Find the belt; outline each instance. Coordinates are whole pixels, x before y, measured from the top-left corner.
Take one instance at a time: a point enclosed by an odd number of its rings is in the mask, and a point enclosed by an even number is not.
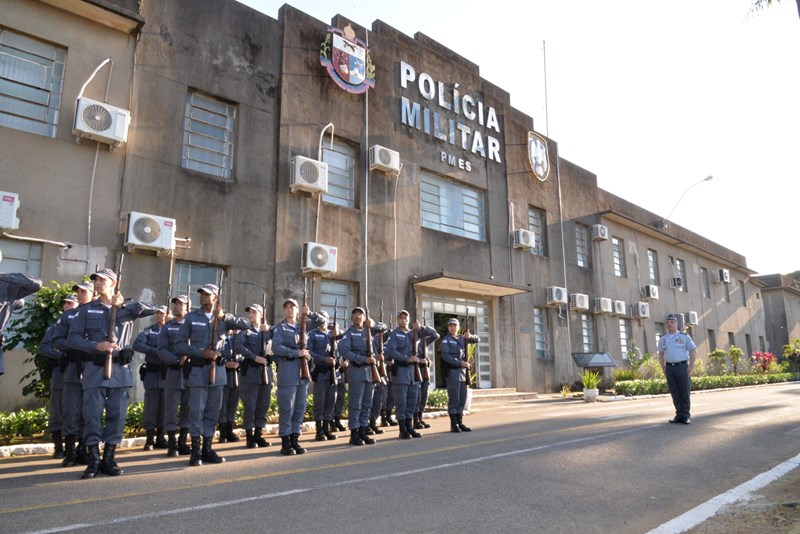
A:
[[[687,364],[687,361],[685,359],[684,361],[678,362],[666,362],[666,365],[669,366],[678,366],[682,365]]]

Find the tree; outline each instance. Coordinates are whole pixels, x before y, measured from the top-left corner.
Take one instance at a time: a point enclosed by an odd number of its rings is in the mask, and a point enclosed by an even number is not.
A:
[[[752,7],[751,11],[759,11],[773,4],[773,1],[778,4],[781,0],[755,0]],[[800,0],[796,0],[797,5],[798,9],[798,15],[800,18]]]
[[[788,274],[787,275],[787,276],[796,280],[800,281],[800,270],[797,270],[793,272]]]

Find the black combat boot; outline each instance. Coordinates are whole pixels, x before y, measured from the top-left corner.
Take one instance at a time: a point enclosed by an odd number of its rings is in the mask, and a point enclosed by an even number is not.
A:
[[[291,438],[290,434],[285,436],[281,436],[281,448],[280,453],[283,455],[295,455],[296,453],[295,449],[292,446],[291,442]]]
[[[376,443],[375,439],[370,438],[368,434],[367,433],[368,427],[364,426],[366,427],[360,427],[359,429],[360,437],[364,444],[367,445],[371,445]]]
[[[385,427],[389,426],[388,420],[387,417],[387,411],[383,408],[380,412],[380,423],[381,427]]]
[[[62,467],[72,467],[76,465],[76,450],[75,443],[76,437],[73,435],[67,435],[65,438],[65,455],[62,461]]]
[[[240,441],[239,436],[235,433],[233,429],[234,423],[229,421],[225,426],[225,430],[226,436],[227,441],[232,443]]]
[[[88,446],[87,462],[87,466],[82,476],[83,479],[92,479],[96,477],[100,469],[100,457],[99,444],[97,445]]]
[[[405,420],[400,419],[399,421],[398,419],[399,437],[401,439],[411,439],[411,435],[408,432],[405,425]]]
[[[252,448],[256,448],[257,446],[254,441],[253,430],[254,429],[245,429],[246,437],[246,448],[250,449]]]
[[[461,429],[458,424],[458,416],[455,414],[451,414],[449,415],[451,424],[450,429],[451,432],[456,433],[460,433]]]
[[[369,422],[369,429],[371,429],[374,434],[382,434],[385,432],[380,428],[378,427],[375,419],[370,419]]]
[[[457,422],[458,426],[462,432],[470,432],[471,428],[463,424],[463,414],[458,414],[457,417]]]
[[[227,441],[226,424],[224,423],[219,423],[218,425],[219,437],[219,443],[224,443]]]
[[[362,439],[358,428],[354,428],[350,430],[350,437],[349,444],[353,445],[360,446],[364,445],[364,441]]]
[[[186,428],[181,428],[179,432],[178,443],[178,455],[187,455],[191,454],[191,449],[189,445],[187,445],[188,429]]]
[[[390,427],[391,426],[398,426],[398,421],[392,418],[392,414],[390,410],[387,410],[387,421]]]
[[[85,442],[82,438],[78,438],[78,443],[76,449],[76,464],[83,465],[88,465],[88,451]]]
[[[146,429],[146,441],[143,448],[144,451],[150,451],[154,449],[154,429]]]
[[[316,432],[315,435],[315,441],[327,441],[327,437],[324,432],[323,427],[323,422],[320,420],[316,420],[315,423]]]
[[[335,417],[333,421],[333,426],[332,430],[340,431],[344,431],[347,429],[342,425],[340,417]]]
[[[225,462],[225,458],[218,455],[212,448],[212,444],[213,436],[209,437],[204,437],[203,440],[202,451],[201,456],[203,461],[205,462],[217,464]]]
[[[416,423],[414,426],[415,429],[425,429],[430,428],[430,424],[426,423],[423,419],[423,412],[416,412]]]
[[[192,436],[191,439],[191,444],[190,457],[189,466],[202,466],[201,437],[197,436],[198,437]]]
[[[100,464],[100,471],[109,476],[120,476],[124,474],[124,471],[115,463],[115,455],[116,445],[113,445],[106,443],[104,447],[102,460]]]
[[[176,431],[168,431],[168,436],[167,457],[177,457],[179,454],[177,441],[176,436]]]
[[[253,438],[256,445],[260,448],[269,447],[271,444],[265,440],[262,436],[263,428],[259,427],[255,427],[254,436]]]
[[[328,440],[336,440],[337,436],[333,432],[333,420],[323,420],[323,432],[327,439]]]
[[[155,443],[154,447],[157,449],[164,449],[168,448],[168,444],[164,436],[164,427],[156,429],[155,439]]]
[[[293,449],[295,450],[296,454],[301,455],[306,453],[306,449],[301,446],[298,441],[300,436],[300,433],[293,433],[290,437],[290,443]]]
[[[52,431],[52,438],[54,445],[54,451],[52,457],[54,459],[60,459],[64,458],[64,449],[62,441],[62,435],[60,430]]]
[[[411,436],[413,438],[419,438],[423,435],[419,433],[413,428],[411,419],[405,419],[404,421],[406,430]]]

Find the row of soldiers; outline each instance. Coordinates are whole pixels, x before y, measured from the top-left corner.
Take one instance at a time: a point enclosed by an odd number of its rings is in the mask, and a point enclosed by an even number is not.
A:
[[[238,441],[233,429],[237,393],[244,406],[244,425],[248,448],[269,446],[263,435],[273,384],[277,386],[281,455],[305,454],[306,450],[299,443],[309,385],[313,378],[315,440],[336,440],[335,431],[345,430],[340,420],[345,387],[349,388],[350,445],[375,444],[374,434],[383,432],[376,423],[379,415],[385,425],[396,423],[402,440],[421,436],[417,429],[429,426],[421,420],[429,383],[415,376],[414,369],[430,365],[423,348],[440,337],[434,329],[411,321],[405,309],[397,314],[398,327],[390,332],[384,323],[374,323],[360,306],[352,310],[350,327],[342,333],[325,311],[313,312],[290,297],[282,304],[283,321],[271,327],[265,323],[262,305],[252,304],[245,309],[248,317],[238,317],[221,310],[218,287],[210,283],[198,289],[200,306],[190,313],[187,295],[172,298],[172,317],[169,321],[166,307],[124,300],[117,289],[117,275],[108,268],[91,275],[90,282],[74,285],[75,294],[64,299],[64,313],[48,331],[40,350],[57,364],[53,368],[50,427],[58,451],[62,435],[65,440],[62,466],[87,465],[82,478],[93,478],[101,472],[114,477],[124,473],[115,461],[115,450],[121,441],[133,378],[130,364],[134,349],[145,354],[145,366],[140,370],[146,391],[143,424],[147,434],[145,448],[166,447],[168,456],[188,455],[190,466],[224,462],[211,445],[218,424],[221,440]],[[470,364],[466,358],[466,344],[478,342],[477,335],[458,335],[459,321],[451,319],[441,345],[443,370],[446,375],[451,432],[470,431],[462,422]],[[156,314],[156,324],[142,331],[129,349],[133,320]],[[388,380],[376,380],[372,368],[388,363]],[[397,423],[391,420],[392,403],[397,414]],[[105,444],[100,457],[100,441]]]

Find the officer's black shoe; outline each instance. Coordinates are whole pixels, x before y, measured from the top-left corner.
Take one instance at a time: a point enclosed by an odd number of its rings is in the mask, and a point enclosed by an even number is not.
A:
[[[262,438],[263,428],[256,427],[254,433],[253,439],[255,444],[260,448],[269,447],[271,444]]]
[[[165,449],[169,446],[164,436],[164,428],[157,428],[155,437],[156,437],[154,448],[159,449]]]
[[[430,428],[431,425],[423,421],[423,412],[417,412],[416,417],[417,415],[417,422],[419,426],[414,425],[414,428],[419,429],[425,429]]]
[[[250,449],[252,448],[256,448],[257,446],[254,440],[253,431],[253,429],[245,429],[246,437],[246,448]]]
[[[458,416],[455,414],[449,414],[451,426],[450,427],[450,431],[454,433],[460,433],[461,429],[459,425],[458,424]]]
[[[153,450],[154,446],[154,429],[146,429],[146,441],[143,448],[144,451],[149,451]]]
[[[203,461],[216,464],[225,462],[225,458],[218,455],[212,448],[212,444],[213,436],[211,437],[203,437],[203,443],[201,457]]]
[[[389,426],[398,426],[398,421],[393,419],[392,416],[391,412],[387,411],[387,419]]]
[[[402,439],[411,439],[411,436],[406,429],[405,420],[400,419],[402,420],[398,420],[399,425],[399,438]]]
[[[225,426],[226,438],[228,442],[236,442],[240,441],[239,436],[233,431],[233,427],[234,423],[229,421]]]
[[[188,428],[181,428],[178,439],[178,455],[187,455],[191,454],[191,448],[187,444]]]
[[[52,431],[52,438],[54,445],[54,451],[52,457],[54,459],[64,459],[64,449],[62,441],[62,436],[61,431]]]
[[[333,432],[333,420],[323,420],[323,432],[327,439],[328,440],[336,440],[337,436]]]
[[[327,441],[327,437],[323,430],[323,423],[320,419],[315,422],[315,431],[316,429],[315,437],[315,441]]]
[[[412,438],[418,438],[422,437],[422,434],[418,433],[412,426],[412,420],[410,419],[404,419],[406,431],[411,435]]]
[[[191,436],[191,444],[189,466],[202,466],[201,441],[201,437],[197,436],[197,437]]]
[[[690,417],[689,419],[688,417],[681,420],[681,423],[687,425],[691,423]]]
[[[179,454],[176,436],[176,431],[168,431],[168,436],[167,457],[177,457]]]
[[[377,434],[383,434],[384,432],[383,430],[378,427],[375,419],[370,419],[369,422],[369,429],[372,430],[372,433]]]
[[[362,439],[358,428],[354,428],[350,430],[351,435],[350,436],[349,444],[357,446],[363,446],[364,442]]]
[[[301,446],[298,441],[300,436],[299,432],[290,435],[290,443],[293,449],[295,450],[296,454],[301,455],[306,453],[306,449]]]
[[[376,443],[375,439],[370,438],[368,434],[368,427],[360,427],[359,430],[360,439],[362,440],[365,445],[371,445]]]
[[[682,423],[683,419],[677,416],[672,419],[669,420],[669,423]]]
[[[88,465],[88,454],[87,447],[83,439],[79,439],[76,450],[76,464],[83,465]]]
[[[124,471],[115,463],[115,455],[116,445],[113,445],[106,443],[104,447],[103,456],[100,466],[100,471],[109,476],[120,476],[124,474]]]
[[[62,467],[72,467],[76,465],[76,452],[75,441],[76,437],[72,435],[67,435],[65,438],[65,454],[64,458],[61,463]]]
[[[389,426],[386,411],[384,408],[380,413],[380,423],[381,427],[385,427]]]
[[[341,431],[345,431],[346,429],[342,424],[339,416],[334,418],[333,426],[332,430]]]
[[[291,438],[290,434],[285,436],[281,436],[281,448],[280,453],[283,455],[295,455],[296,453],[295,449],[292,446],[291,442]]]
[[[219,443],[225,443],[227,440],[226,426],[225,423],[219,423],[218,425],[219,437]]]
[[[87,466],[82,476],[83,479],[92,479],[96,477],[100,470],[100,456],[99,445],[93,445],[88,447],[87,462]]]
[[[463,424],[463,414],[458,414],[457,419],[457,423],[459,427],[462,432],[470,432],[471,428]]]

